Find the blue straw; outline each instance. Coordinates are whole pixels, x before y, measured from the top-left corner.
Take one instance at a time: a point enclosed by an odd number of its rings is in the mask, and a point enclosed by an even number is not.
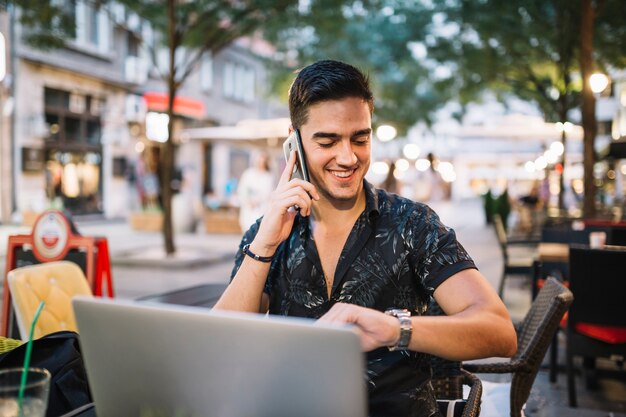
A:
[[[42,300],[35,314],[31,325],[29,338],[27,343],[25,356],[24,360],[24,364],[18,396],[18,410],[21,411],[25,388],[26,384],[32,349],[32,344],[35,326],[41,312],[46,302]]]

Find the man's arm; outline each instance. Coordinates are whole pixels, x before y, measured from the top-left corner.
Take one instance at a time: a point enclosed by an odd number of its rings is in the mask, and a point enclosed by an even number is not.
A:
[[[411,318],[413,327],[409,349],[434,355],[451,360],[467,360],[494,356],[511,357],[517,350],[516,334],[505,306],[480,272],[474,269],[466,269],[448,278],[435,290],[434,297],[447,316],[416,316]],[[363,349],[367,351],[380,347],[395,345],[400,336],[399,322],[396,318],[374,310],[347,304],[337,304],[319,320],[334,322],[346,322],[355,324],[360,335]]]
[[[311,183],[298,179],[289,180],[296,160],[293,152],[282,174],[277,187],[270,197],[268,207],[256,235],[249,248],[251,252],[262,257],[270,257],[274,255],[279,245],[289,236],[297,213],[292,207],[297,205],[300,209],[300,215],[305,216],[310,215],[312,207],[312,197],[319,201],[319,194]],[[269,296],[263,292],[271,263],[255,260],[248,256],[244,256],[241,266],[227,288],[214,307],[220,309],[250,312],[267,312],[269,304]]]

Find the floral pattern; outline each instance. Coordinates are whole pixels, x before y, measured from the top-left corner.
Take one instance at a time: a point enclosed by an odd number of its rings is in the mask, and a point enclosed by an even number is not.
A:
[[[390,308],[407,308],[415,315],[424,315],[427,311],[434,289],[449,277],[462,270],[475,267],[473,261],[457,240],[454,231],[442,224],[437,215],[427,206],[375,188],[365,180],[366,208],[354,225],[339,258],[329,299],[324,276],[308,218],[296,216],[290,237],[279,246],[269,272],[265,289],[270,298],[269,314],[319,318],[337,302],[350,303],[383,311]],[[431,374],[428,356],[418,352],[391,352],[383,348],[367,353],[368,367],[367,376],[370,398],[370,415],[437,416],[436,404],[428,383]],[[262,218],[244,236],[237,254],[232,276],[236,273],[243,259],[242,247],[253,240]]]

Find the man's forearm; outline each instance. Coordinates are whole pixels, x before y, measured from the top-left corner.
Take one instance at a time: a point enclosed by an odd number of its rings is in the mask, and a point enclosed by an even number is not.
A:
[[[413,328],[409,350],[429,353],[450,360],[466,360],[496,356],[501,357],[510,357],[516,352],[515,332],[509,319],[494,312],[476,312],[469,310],[449,316],[421,316],[412,318]]]
[[[263,292],[269,269],[271,263],[263,263],[246,256],[243,261],[237,273],[227,288],[214,307],[216,309],[230,310],[259,313],[263,313],[267,311],[267,302],[264,301]]]

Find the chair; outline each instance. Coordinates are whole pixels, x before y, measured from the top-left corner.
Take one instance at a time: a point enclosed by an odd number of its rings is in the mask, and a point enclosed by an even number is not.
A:
[[[508,275],[521,275],[532,276],[534,259],[532,256],[512,257],[510,253],[510,247],[515,246],[522,246],[528,248],[536,246],[537,240],[509,240],[501,217],[497,213],[494,217],[494,226],[503,258],[503,269],[498,291],[500,298],[503,299],[505,280]]]
[[[528,398],[537,373],[552,339],[563,316],[572,302],[573,298],[572,293],[557,280],[551,277],[546,282],[533,302],[523,321],[517,328],[518,349],[516,353],[511,359],[504,362],[481,363],[466,362],[462,365],[464,369],[474,373],[512,373],[512,378],[509,397],[510,417],[520,417],[523,407]],[[484,394],[488,394],[487,389]]]
[[[430,363],[433,375],[431,379],[431,383],[441,414],[445,416],[464,417],[473,417],[480,415],[480,408],[482,393],[482,384],[479,378],[462,368],[460,361],[453,361],[430,355]],[[446,314],[433,297],[426,313],[428,316],[442,316]],[[465,399],[463,387],[468,387],[469,391]]]
[[[482,393],[482,384],[479,378],[467,371],[461,368],[460,362],[450,361],[435,357],[432,357],[431,362],[433,369],[433,376],[431,383],[441,412],[444,416],[465,417],[476,417],[480,415],[480,408]],[[464,399],[463,385],[469,387],[469,392],[466,399]]]
[[[571,407],[577,407],[573,357],[582,356],[587,367],[595,363],[595,358],[606,358],[623,363],[626,353],[626,316],[624,308],[624,294],[626,294],[626,249],[591,249],[572,246],[570,250],[570,288],[576,298],[568,314],[566,358],[569,403]]]
[[[63,330],[77,331],[75,319],[71,304],[71,298],[76,295],[92,295],[88,282],[79,266],[69,261],[58,261],[16,268],[8,273],[8,281],[17,323],[22,339],[28,339],[32,321],[41,301],[45,301],[45,305],[35,326],[33,338],[38,338],[50,333]]]

